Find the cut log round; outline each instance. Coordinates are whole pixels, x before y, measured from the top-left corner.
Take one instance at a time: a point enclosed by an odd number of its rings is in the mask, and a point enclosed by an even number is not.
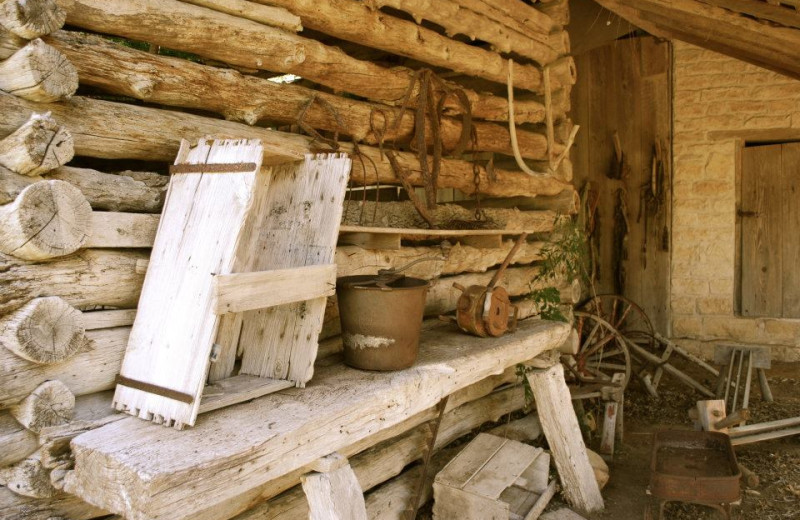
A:
[[[20,37],[30,40],[50,33],[61,28],[64,24],[66,17],[65,11],[58,6],[55,0],[6,0],[0,4],[0,25]]]
[[[38,182],[27,187],[19,194],[13,203],[0,207],[0,252],[27,260],[42,260],[70,254],[81,248],[87,239],[91,218],[91,207],[79,190],[66,182],[55,180]]]
[[[36,498],[49,498],[56,494],[56,490],[51,484],[48,470],[44,468],[39,458],[34,456],[25,459],[9,467],[4,468],[0,468],[0,484],[4,485],[10,490],[19,495]]]
[[[74,146],[71,134],[51,117],[50,113],[40,114],[34,113],[27,122],[10,135],[0,141],[0,164],[18,174],[31,176],[40,175],[56,168],[71,160],[74,155]]]
[[[46,44],[40,38],[32,41],[0,64],[0,89],[11,94],[34,101],[45,102],[53,102],[68,99],[74,94],[78,86],[78,74],[76,69],[63,54],[54,48]]]
[[[11,407],[9,411],[21,425],[31,431],[38,433],[45,427],[65,424],[73,418],[75,403],[75,397],[66,385],[57,380],[52,380],[43,383],[17,405]]]
[[[22,358],[38,364],[51,364],[66,360],[88,347],[89,343],[82,325],[82,314],[58,296],[35,298],[28,304],[0,320],[0,342],[6,348]]]
[[[0,60],[6,59],[25,46],[29,41],[20,37],[2,26],[0,26]]]

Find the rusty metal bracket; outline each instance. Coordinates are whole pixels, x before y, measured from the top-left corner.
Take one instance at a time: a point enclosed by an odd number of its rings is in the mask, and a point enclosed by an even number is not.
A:
[[[186,164],[170,165],[169,170],[170,174],[203,173],[234,173],[251,171],[257,168],[257,163],[247,162],[249,163],[230,163],[208,164]]]
[[[153,384],[132,379],[126,377],[118,374],[115,380],[116,384],[139,390],[189,404],[193,403],[194,399],[194,395],[159,386]]]
[[[419,507],[419,502],[423,492],[428,476],[430,462],[438,435],[439,429],[446,407],[450,395],[443,398],[438,404],[438,416],[430,423],[431,432],[431,436],[425,453],[422,470],[416,489],[411,502],[405,512],[404,520],[415,520]]]

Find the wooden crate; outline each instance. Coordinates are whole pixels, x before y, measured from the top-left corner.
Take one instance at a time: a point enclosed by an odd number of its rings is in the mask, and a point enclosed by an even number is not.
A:
[[[434,518],[438,520],[533,520],[539,516],[555,492],[555,481],[549,481],[550,456],[542,450],[519,442],[488,434],[481,433],[437,474],[433,485],[435,502],[433,509]]]

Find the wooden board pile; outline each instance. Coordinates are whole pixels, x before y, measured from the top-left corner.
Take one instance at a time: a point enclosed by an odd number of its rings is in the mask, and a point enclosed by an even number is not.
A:
[[[351,183],[355,186],[426,186],[418,151],[407,145],[418,133],[420,70],[430,68],[443,80],[430,82],[440,95],[460,89],[470,104],[470,118],[455,94],[443,98],[438,134],[443,151],[436,187],[479,198],[489,228],[451,234],[435,229],[418,241],[402,228],[423,226],[411,201],[361,203],[359,192],[346,204],[342,223],[347,233],[334,253],[338,276],[368,273],[433,255],[445,259],[416,265],[408,274],[434,281],[426,302],[427,317],[454,310],[458,296],[452,282],[466,286],[487,282],[512,246],[509,234],[527,230],[539,234],[519,251],[504,280],[512,296],[522,296],[547,283],[535,280],[543,244],[558,213],[573,213],[576,206],[568,158],[553,175],[531,176],[519,171],[513,159],[504,86],[509,55],[515,59],[517,137],[522,157],[539,171],[564,150],[570,132],[569,93],[575,74],[569,52],[567,0],[525,4],[520,1],[443,0],[434,7],[422,1],[144,0],[5,0],[0,5],[0,209],[0,465],[6,487],[0,488],[0,516],[11,518],[93,518],[103,511],[59,490],[72,463],[68,441],[84,432],[120,419],[108,413],[115,381],[128,340],[165,197],[168,165],[176,158],[181,140],[208,137],[261,140],[266,166],[302,160],[307,153],[336,149],[353,157]],[[459,414],[449,440],[522,404],[518,391],[489,392],[511,376],[507,373],[465,393]],[[338,314],[334,298],[326,304],[319,363],[329,362],[340,348]],[[242,499],[217,518],[230,517],[298,483],[298,477],[268,488],[243,484]],[[354,449],[358,454],[381,440],[409,445],[400,467],[422,457],[416,442],[420,421]],[[438,224],[473,220],[473,200],[429,208]],[[225,363],[215,365],[210,381],[224,380],[237,353],[228,349]],[[472,129],[465,155],[453,156],[468,119]],[[372,473],[371,488],[399,473],[400,468]],[[548,67],[552,90],[547,110],[542,67]],[[576,299],[576,285],[562,284],[564,301]],[[359,228],[365,224],[401,230],[382,234]],[[286,73],[302,77],[297,82],[270,81]],[[225,386],[206,387],[205,395],[225,395]],[[400,178],[382,148],[390,152],[405,178]],[[428,130],[423,141],[434,148],[435,133]],[[399,116],[407,95],[411,106]],[[335,132],[341,139],[336,147],[330,142]],[[306,129],[304,134],[276,130]]]

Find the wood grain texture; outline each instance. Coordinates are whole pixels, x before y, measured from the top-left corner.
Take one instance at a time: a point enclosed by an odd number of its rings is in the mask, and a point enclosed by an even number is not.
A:
[[[249,270],[256,271],[333,264],[345,192],[351,165],[350,159],[337,154],[308,156],[302,164],[276,167],[265,206],[268,210],[254,235],[257,246],[251,248],[249,252],[253,257]],[[242,362],[241,373],[294,381],[299,386],[303,386],[312,376],[319,334],[322,329],[326,298],[320,297],[311,300],[247,312],[243,317],[239,342],[242,348]]]
[[[573,410],[569,392],[564,379],[564,369],[560,363],[548,369],[532,371],[526,375],[537,404],[537,412],[554,459],[566,498],[572,505],[589,512],[598,511],[604,508],[603,500],[588,457],[576,416]]]
[[[77,437],[72,443],[76,459],[75,472],[67,477],[68,491],[134,520],[145,518],[199,518],[195,513],[211,508],[332,452],[359,441],[378,431],[387,429],[422,411],[434,406],[442,397],[561,344],[570,331],[565,324],[530,320],[521,324],[517,332],[488,343],[477,338],[467,338],[444,324],[423,334],[419,361],[412,369],[379,375],[338,366],[320,368],[314,382],[305,389],[291,389],[200,417],[194,428],[184,431],[153,427],[144,422],[129,418]],[[213,446],[213,450],[196,450],[197,445]],[[192,456],[180,456],[181,450],[191,450]]]
[[[33,113],[25,124],[0,141],[0,165],[18,174],[28,176],[37,176],[59,167],[72,159],[74,155],[74,146],[71,134],[54,120],[49,113],[41,114]]]
[[[782,219],[783,208],[779,202],[782,197],[781,183],[774,178],[782,172],[781,145],[764,145],[744,148],[742,155],[741,216],[742,247],[741,270],[742,316],[782,316],[782,264],[781,235],[784,231]]]
[[[142,296],[120,372],[121,376],[195,396],[190,404],[118,384],[114,400],[116,409],[177,428],[194,424],[209,364],[209,357],[220,319],[214,315],[212,282],[215,275],[231,273],[244,222],[252,205],[256,178],[270,174],[261,168],[263,148],[258,140],[201,140],[194,147],[184,142],[174,164],[252,164],[251,169],[240,172],[173,174],[142,290]]]
[[[800,318],[800,236],[797,231],[800,230],[800,206],[797,202],[800,197],[800,143],[784,143],[781,148],[782,154],[782,195],[783,199],[780,205],[784,212],[781,234],[782,242],[782,317],[794,319]]]
[[[367,520],[367,513],[361,488],[352,467],[345,462],[345,465],[328,473],[314,472],[302,477],[302,486],[309,504],[309,520]]]
[[[78,85],[78,74],[76,69],[62,53],[37,38],[0,63],[0,90],[32,101],[43,102],[54,102],[68,99],[76,92]]]

